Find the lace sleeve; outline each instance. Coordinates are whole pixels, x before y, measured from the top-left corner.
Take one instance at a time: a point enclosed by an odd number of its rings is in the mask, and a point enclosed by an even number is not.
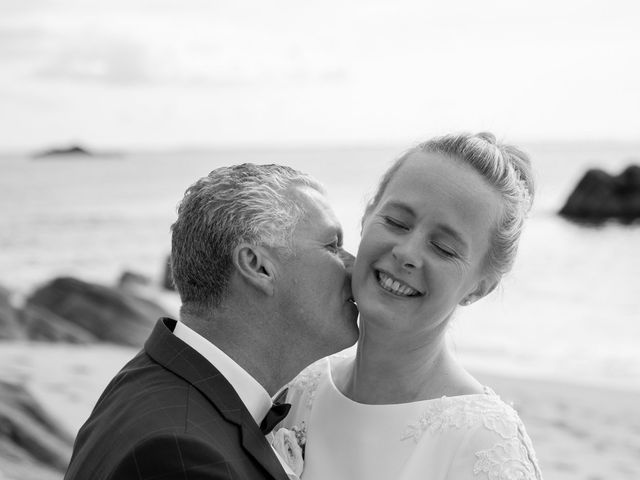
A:
[[[287,397],[286,401],[292,405],[291,410],[283,422],[282,426],[290,429],[295,426],[299,427],[307,421],[311,411],[315,397],[316,391],[321,380],[325,376],[329,366],[329,362],[328,358],[324,358],[311,365],[304,370],[289,383]]]
[[[483,420],[468,438],[467,442],[461,447],[452,465],[453,473],[447,478],[456,479],[467,478],[477,480],[543,480],[531,441],[522,422],[514,409],[500,401],[500,408],[502,415],[498,416],[497,408],[487,416],[483,416]]]
[[[493,480],[543,480],[536,456],[523,424],[519,422],[516,436],[508,439],[499,439],[489,448],[482,449],[475,452],[476,461],[472,471],[477,478]]]

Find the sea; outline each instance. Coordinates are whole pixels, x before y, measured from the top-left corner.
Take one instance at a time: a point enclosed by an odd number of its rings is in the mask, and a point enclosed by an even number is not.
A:
[[[66,157],[35,159],[27,154],[0,154],[0,285],[12,291],[17,304],[39,286],[57,276],[68,275],[113,286],[124,271],[138,272],[159,284],[170,247],[170,227],[176,216],[176,208],[187,186],[218,166],[247,162],[286,164],[311,174],[324,184],[344,229],[346,249],[357,252],[361,214],[385,168],[404,151],[401,145],[380,146],[294,147],[191,149],[167,151],[136,151],[84,158]],[[600,168],[615,175],[632,162],[640,165],[640,143],[557,142],[521,144],[532,158],[538,186],[536,200],[523,235],[516,265],[490,297],[458,311],[451,324],[450,340],[459,357],[470,369],[526,378],[546,379],[640,391],[640,224],[624,225],[614,222],[597,227],[575,224],[556,214],[587,168]]]

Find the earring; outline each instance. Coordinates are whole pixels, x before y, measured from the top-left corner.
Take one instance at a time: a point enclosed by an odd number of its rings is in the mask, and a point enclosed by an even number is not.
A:
[[[469,298],[467,298],[463,300],[463,305],[465,306],[469,306],[472,302],[473,301]]]

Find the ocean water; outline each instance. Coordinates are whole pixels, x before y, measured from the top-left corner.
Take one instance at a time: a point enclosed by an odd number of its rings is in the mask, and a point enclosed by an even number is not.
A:
[[[358,243],[360,215],[382,172],[403,151],[399,146],[376,148],[308,148],[126,153],[119,157],[83,159],[64,158],[34,160],[22,155],[0,156],[0,284],[23,296],[56,275],[70,275],[112,285],[123,270],[136,271],[159,280],[170,243],[170,226],[175,218],[176,206],[188,186],[217,166],[245,162],[286,164],[308,172],[324,183],[345,231],[345,245],[355,253]],[[640,390],[640,225],[624,226],[613,223],[598,228],[578,226],[555,215],[586,168],[599,167],[615,174],[630,163],[640,163],[640,144],[606,144],[566,143],[522,145],[532,156],[539,187],[536,202],[524,234],[514,270],[505,277],[499,289],[484,300],[459,311],[452,325],[451,338],[460,357],[472,369],[497,371],[513,375],[546,378]]]

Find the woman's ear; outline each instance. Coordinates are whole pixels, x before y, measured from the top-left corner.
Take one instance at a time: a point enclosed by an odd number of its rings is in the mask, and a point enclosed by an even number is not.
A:
[[[268,295],[272,295],[274,291],[275,273],[275,263],[270,252],[266,248],[246,243],[242,243],[234,249],[233,256],[233,262],[237,273],[245,282]]]
[[[498,284],[498,280],[491,277],[485,277],[479,282],[474,290],[470,292],[466,295],[460,300],[459,305],[466,306],[470,305],[476,301],[484,297],[490,293],[495,289]]]

